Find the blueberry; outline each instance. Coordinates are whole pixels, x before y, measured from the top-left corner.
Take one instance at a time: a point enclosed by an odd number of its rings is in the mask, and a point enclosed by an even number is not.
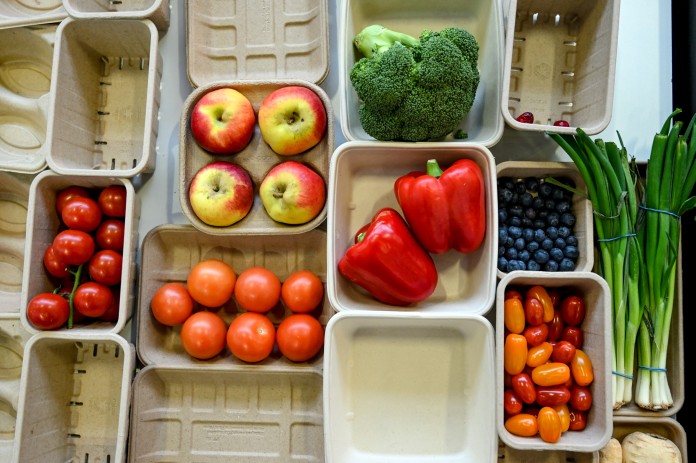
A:
[[[548,251],[550,251],[553,247],[553,240],[552,240],[549,238],[545,238],[540,244],[541,249]]]
[[[503,225],[499,227],[499,231],[498,232],[499,236],[498,237],[501,242],[505,240],[508,235],[508,229],[506,225]]]
[[[504,245],[500,245],[498,248],[498,257],[503,256],[504,256],[505,252],[506,249]]]
[[[533,260],[529,260],[526,265],[527,265],[527,270],[533,271],[537,271],[541,270],[541,267],[539,263]]]
[[[523,250],[525,248],[526,244],[525,240],[521,237],[516,239],[513,246],[519,251]]]
[[[553,210],[555,210],[556,206],[556,201],[552,199],[546,199],[544,203],[544,207],[550,211]]]
[[[525,179],[525,185],[528,191],[535,192],[538,190],[539,186],[539,182],[537,178],[533,177],[529,177]]]
[[[546,218],[546,221],[549,226],[559,227],[559,214],[556,212],[549,212]]]
[[[524,217],[529,219],[531,220],[535,220],[537,216],[537,211],[534,207],[529,207],[524,210]]]
[[[564,254],[566,258],[573,259],[577,259],[579,256],[579,249],[575,246],[571,245],[567,245],[565,249],[564,250]]]
[[[549,212],[549,211],[544,209],[540,209],[542,210],[538,210],[537,214],[537,218],[543,220],[545,223],[548,216]]]
[[[559,266],[559,270],[562,271],[572,271],[575,269],[575,265],[573,261],[571,259],[565,258],[560,262]]]
[[[510,216],[506,222],[508,225],[513,226],[521,227],[522,225],[522,219],[519,217]]]
[[[558,271],[559,263],[553,260],[549,260],[544,266],[544,270],[547,271],[553,272]]]
[[[526,270],[526,266],[525,263],[520,260],[510,260],[508,264],[508,271],[521,270]]]
[[[519,251],[518,254],[518,260],[520,260],[524,262],[528,262],[530,259],[530,253],[528,250],[524,249]]]
[[[505,256],[509,261],[517,259],[518,253],[517,249],[513,247],[510,247],[506,249]]]
[[[504,257],[500,257],[499,256],[497,265],[499,270],[501,270],[503,272],[507,272],[508,266],[508,260]]]
[[[533,228],[538,229],[545,228],[546,224],[545,220],[539,219],[537,219],[533,221]]]
[[[524,228],[522,231],[522,238],[524,238],[524,240],[528,242],[532,242],[534,239],[534,230],[531,229],[533,228]]]
[[[564,257],[564,253],[561,249],[553,247],[549,252],[550,258],[558,262],[560,262],[565,256]]]
[[[503,177],[502,179],[501,177],[502,185],[503,187],[512,191],[514,188],[514,182],[512,178],[508,177]]]
[[[563,192],[567,191],[564,188],[556,186],[553,191],[552,196],[553,199],[559,201],[565,199],[565,193]]]
[[[508,235],[514,239],[520,238],[522,235],[522,228],[521,228],[517,226],[509,226],[508,229]]]
[[[572,246],[578,246],[579,242],[576,236],[575,235],[571,235],[566,238],[566,244]]]
[[[522,217],[520,222],[522,227],[528,228],[532,227],[533,223],[534,222],[530,219],[526,217]]]
[[[559,237],[554,240],[554,246],[557,248],[561,249],[565,249],[566,245],[566,240],[561,237]]]
[[[498,198],[501,204],[506,204],[510,203],[513,197],[513,192],[507,188],[503,188],[503,189],[498,190]]]
[[[524,213],[524,209],[519,205],[515,204],[509,208],[509,213],[511,216],[518,217],[522,217]]]
[[[510,203],[512,204],[516,204],[518,203],[518,199],[519,195],[513,190],[512,199],[511,197]]]
[[[571,231],[569,227],[565,226],[560,226],[558,229],[558,235],[563,238],[568,238],[566,237],[570,236]]]
[[[562,214],[570,211],[571,207],[571,206],[570,202],[566,200],[563,200],[556,203],[556,208],[555,208],[558,213]]]
[[[514,239],[508,234],[508,235],[503,243],[503,245],[507,248],[508,248],[512,247],[514,243]]]
[[[508,214],[507,209],[502,208],[504,209],[498,209],[498,217],[499,223],[505,223],[506,219],[507,221]]]
[[[543,198],[547,198],[551,197],[553,190],[553,186],[548,183],[544,182],[539,185],[538,193],[539,197]]]
[[[540,264],[544,264],[548,262],[550,257],[548,252],[546,250],[540,249],[536,251],[535,251],[533,255],[534,260],[538,263]]]
[[[520,195],[525,194],[527,189],[523,180],[517,180],[515,183],[515,192],[516,192]]]
[[[532,253],[539,249],[540,247],[538,242],[534,241],[530,241],[527,243],[526,250],[527,250],[531,253]]]
[[[558,230],[559,229],[554,226],[551,226],[547,227],[546,232],[547,237],[553,240],[555,240],[559,235]]]
[[[545,238],[546,240],[546,232],[541,228],[535,230],[534,240],[539,243],[541,243]]]
[[[575,216],[570,212],[566,212],[560,215],[559,221],[564,225],[570,228],[571,228],[575,225],[576,220]]]

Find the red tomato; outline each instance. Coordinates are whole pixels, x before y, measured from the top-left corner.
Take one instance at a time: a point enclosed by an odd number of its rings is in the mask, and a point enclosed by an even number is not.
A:
[[[555,386],[562,385],[569,379],[571,375],[569,366],[565,364],[556,362],[549,362],[551,363],[544,364],[537,367],[532,371],[532,381],[539,386]]]
[[[37,329],[46,330],[51,330],[62,327],[68,320],[70,311],[69,302],[63,297],[57,294],[51,293],[40,293],[33,297],[29,302],[27,306],[27,318]]]
[[[561,294],[559,290],[555,288],[550,288],[546,290],[551,300],[552,304],[555,309],[558,309],[561,299]]]
[[[77,196],[80,197],[90,197],[90,194],[87,188],[80,186],[75,185],[64,188],[57,193],[56,200],[56,209],[59,215],[61,215],[64,206],[67,201],[72,198]]]
[[[212,308],[217,308],[223,305],[230,300],[233,294],[236,281],[236,274],[230,265],[218,259],[208,259],[198,262],[190,271],[187,280],[187,288],[192,298],[201,305]]]
[[[227,327],[224,321],[220,316],[213,312],[205,311],[202,311],[191,314],[182,325],[180,334],[183,346],[187,353],[192,357],[202,360],[206,360],[214,357],[220,354],[225,348],[225,338],[227,331]]]
[[[587,412],[583,411],[577,410],[569,406],[569,430],[574,431],[581,431],[585,429],[587,425]]]
[[[525,310],[521,298],[513,297],[504,299],[504,325],[511,333],[520,334],[522,333],[525,327]]]
[[[313,272],[309,270],[298,270],[289,275],[282,284],[281,289],[281,300],[289,310],[295,313],[309,313],[319,306],[323,302],[324,296],[324,288],[321,279]]]
[[[526,404],[533,404],[536,400],[536,387],[528,374],[524,373],[514,375],[511,379],[511,386],[519,398]]]
[[[570,364],[576,352],[576,347],[568,341],[560,341],[555,344],[551,358],[555,362]]]
[[[74,292],[73,301],[74,308],[84,315],[90,317],[100,317],[104,315],[110,307],[113,302],[113,294],[109,287],[99,283],[93,282],[82,283]]]
[[[569,342],[574,345],[577,349],[581,349],[584,344],[584,335],[583,331],[580,327],[570,326],[566,326],[563,330],[561,337],[561,339]]]
[[[532,297],[528,297],[524,303],[525,317],[527,324],[533,326],[537,326],[543,324],[544,314],[544,307],[538,299]]]
[[[120,287],[112,287],[111,289],[113,298],[112,299],[112,303],[105,313],[99,319],[109,322],[114,322],[118,321],[120,313]]]
[[[88,268],[91,279],[96,282],[109,286],[113,286],[119,284],[121,280],[122,267],[123,259],[121,254],[115,251],[109,250],[102,250],[95,253],[89,262]]]
[[[234,356],[243,361],[252,363],[259,362],[267,358],[272,351],[275,344],[276,332],[275,328],[269,318],[264,314],[253,312],[244,312],[233,319],[227,332],[227,345]]]
[[[69,276],[68,265],[61,261],[57,256],[52,245],[49,245],[46,249],[44,253],[43,260],[44,266],[47,272],[53,276],[59,278],[65,278]]]
[[[564,386],[539,386],[536,388],[537,396],[536,401],[539,406],[551,406],[553,407],[565,404],[569,402],[571,395],[570,391]]]
[[[576,349],[576,353],[570,365],[570,369],[572,373],[572,377],[575,383],[580,386],[587,386],[591,384],[594,378],[593,371],[593,366],[590,358],[585,352],[579,349]]]
[[[523,302],[523,295],[518,291],[519,290],[507,288],[504,294],[504,300],[510,299],[513,298],[518,299]]]
[[[591,392],[589,388],[584,386],[575,385],[571,388],[570,393],[570,397],[569,402],[571,406],[577,410],[586,411],[590,409],[593,401]]]
[[[99,206],[103,214],[110,217],[125,217],[127,201],[127,191],[124,185],[111,185],[104,188],[99,194],[98,201]]]
[[[545,322],[537,326],[527,326],[523,332],[524,337],[526,338],[527,342],[530,346],[537,346],[544,342],[548,340],[548,326]]]
[[[88,197],[75,196],[66,201],[63,207],[61,215],[62,221],[68,228],[90,232],[94,231],[98,227],[101,222],[102,217],[102,213],[96,201]]]
[[[285,357],[294,362],[303,362],[309,360],[319,353],[324,343],[324,332],[321,323],[315,318],[308,314],[292,314],[281,321],[276,334],[277,343],[280,351]]]
[[[248,268],[241,272],[237,278],[234,288],[234,295],[237,302],[240,307],[248,311],[260,313],[265,313],[270,311],[280,301],[281,287],[281,282],[275,274],[266,268],[257,266]]]
[[[504,411],[510,415],[515,415],[521,413],[523,407],[523,403],[516,393],[511,389],[505,389],[504,394]]]
[[[95,233],[96,243],[101,249],[107,249],[122,253],[124,244],[125,234],[125,225],[122,219],[106,219],[101,222]]]
[[[185,286],[181,283],[177,282],[170,282],[164,284],[158,288],[153,297],[150,304],[153,315],[158,322],[168,326],[174,326],[182,324],[193,313],[193,300]]]
[[[560,307],[563,320],[567,325],[574,326],[579,326],[585,318],[586,310],[584,299],[580,297],[571,295],[564,298],[561,303],[561,307]]]
[[[556,410],[549,406],[541,408],[537,417],[538,425],[538,429],[539,435],[543,441],[550,443],[555,443],[560,439],[561,433],[561,420]]]
[[[534,298],[540,301],[543,307],[544,314],[543,317],[543,323],[549,323],[553,318],[554,307],[550,296],[544,287],[540,285],[535,285],[528,289],[526,293],[526,298]]]
[[[62,261],[68,265],[79,265],[88,261],[94,253],[95,247],[94,239],[88,233],[78,230],[65,230],[58,233],[54,238],[52,245],[56,258]]]
[[[545,363],[549,360],[552,354],[554,348],[549,342],[544,342],[537,346],[534,346],[528,349],[527,359],[526,362],[527,366],[534,368],[535,367]]]
[[[504,348],[504,370],[513,376],[523,371],[526,364],[527,356],[527,339],[522,335],[511,333],[506,336]]]
[[[504,423],[506,430],[512,434],[523,437],[530,437],[535,436],[538,432],[538,423],[537,418],[533,415],[525,413],[521,413],[510,417]]]
[[[554,316],[552,320],[548,325],[548,341],[553,342],[558,341],[562,335],[563,329],[565,325],[562,319],[560,309],[554,309]]]

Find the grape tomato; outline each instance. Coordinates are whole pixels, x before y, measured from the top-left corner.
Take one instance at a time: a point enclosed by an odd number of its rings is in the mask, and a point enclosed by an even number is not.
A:
[[[539,386],[555,386],[564,384],[570,378],[571,374],[570,367],[565,364],[557,362],[550,362],[536,367],[532,372],[532,379],[534,383]]]
[[[543,441],[550,443],[555,443],[560,439],[561,433],[561,421],[556,410],[551,407],[546,406],[541,408],[537,418],[539,435]]]
[[[506,430],[512,434],[522,437],[530,437],[535,436],[538,432],[538,424],[537,419],[534,415],[526,413],[522,413],[509,417],[504,423]]]
[[[520,399],[526,404],[533,404],[536,400],[536,387],[528,374],[524,373],[520,373],[511,377],[511,387]]]
[[[525,310],[521,298],[513,297],[504,299],[504,325],[511,333],[520,334],[524,331],[525,325]]]
[[[567,326],[579,326],[584,320],[586,313],[586,309],[584,299],[577,296],[571,295],[564,298],[561,303],[561,311],[563,320]]]
[[[512,333],[507,335],[504,347],[504,367],[505,371],[512,375],[515,375],[522,372],[526,364],[527,358],[527,339],[521,335]]]

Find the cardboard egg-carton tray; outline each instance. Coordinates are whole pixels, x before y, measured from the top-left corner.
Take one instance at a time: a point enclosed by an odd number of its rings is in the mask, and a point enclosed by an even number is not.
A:
[[[46,142],[48,118],[48,106],[53,59],[53,50],[57,25],[20,26],[3,29],[0,25],[0,170],[24,173],[36,173],[46,167]]]
[[[241,2],[233,0],[202,1],[186,0],[186,50],[188,77],[191,84],[196,87],[222,80],[276,80],[297,79],[319,84],[325,79],[329,71],[329,21],[327,0],[314,0],[282,2]]]
[[[0,3],[0,29],[39,24],[58,22],[68,16],[61,0],[6,0]]]
[[[612,115],[619,20],[619,0],[574,0],[559,2],[551,0],[511,0],[507,14],[504,75],[501,108],[506,123],[516,130],[539,131],[552,130],[564,133],[575,133],[576,128],[581,127],[590,135],[599,133],[607,127]],[[534,114],[534,123],[519,122],[515,119],[525,111]],[[556,120],[565,120],[570,127],[558,127],[553,125]]]
[[[129,19],[101,19],[83,20],[67,18],[58,25],[51,81],[46,160],[50,168],[59,174],[113,177],[130,177],[154,171],[160,97],[160,84],[162,68],[158,32],[152,21]]]
[[[170,4],[169,0],[145,0],[127,1],[105,0],[63,0],[63,5],[68,14],[73,18],[82,19],[148,19],[153,22],[160,31],[164,32],[168,29],[170,20]]]

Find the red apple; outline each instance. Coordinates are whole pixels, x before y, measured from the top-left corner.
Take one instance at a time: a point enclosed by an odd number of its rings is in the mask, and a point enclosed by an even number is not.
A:
[[[253,108],[249,100],[240,92],[231,88],[220,88],[204,94],[193,107],[190,117],[191,134],[200,147],[211,153],[224,155],[237,153],[245,148],[251,140],[256,120]]]
[[[302,163],[294,161],[285,161],[273,167],[265,176],[259,188],[259,194],[265,210],[272,219],[278,222],[295,225],[307,223],[313,219],[320,213],[324,206],[326,198],[326,187],[323,178],[312,168]]]
[[[294,155],[304,152],[318,144],[324,135],[327,124],[327,113],[322,101],[314,91],[306,87],[300,86],[286,86],[278,89],[269,94],[262,102],[259,108],[258,122],[262,137],[275,153],[282,155]]]
[[[253,204],[254,193],[252,181],[247,171],[237,164],[225,161],[217,161],[204,166],[194,175],[189,188],[189,198],[192,209],[198,218],[205,223],[212,226],[227,226],[232,225],[243,219],[249,212]]]

